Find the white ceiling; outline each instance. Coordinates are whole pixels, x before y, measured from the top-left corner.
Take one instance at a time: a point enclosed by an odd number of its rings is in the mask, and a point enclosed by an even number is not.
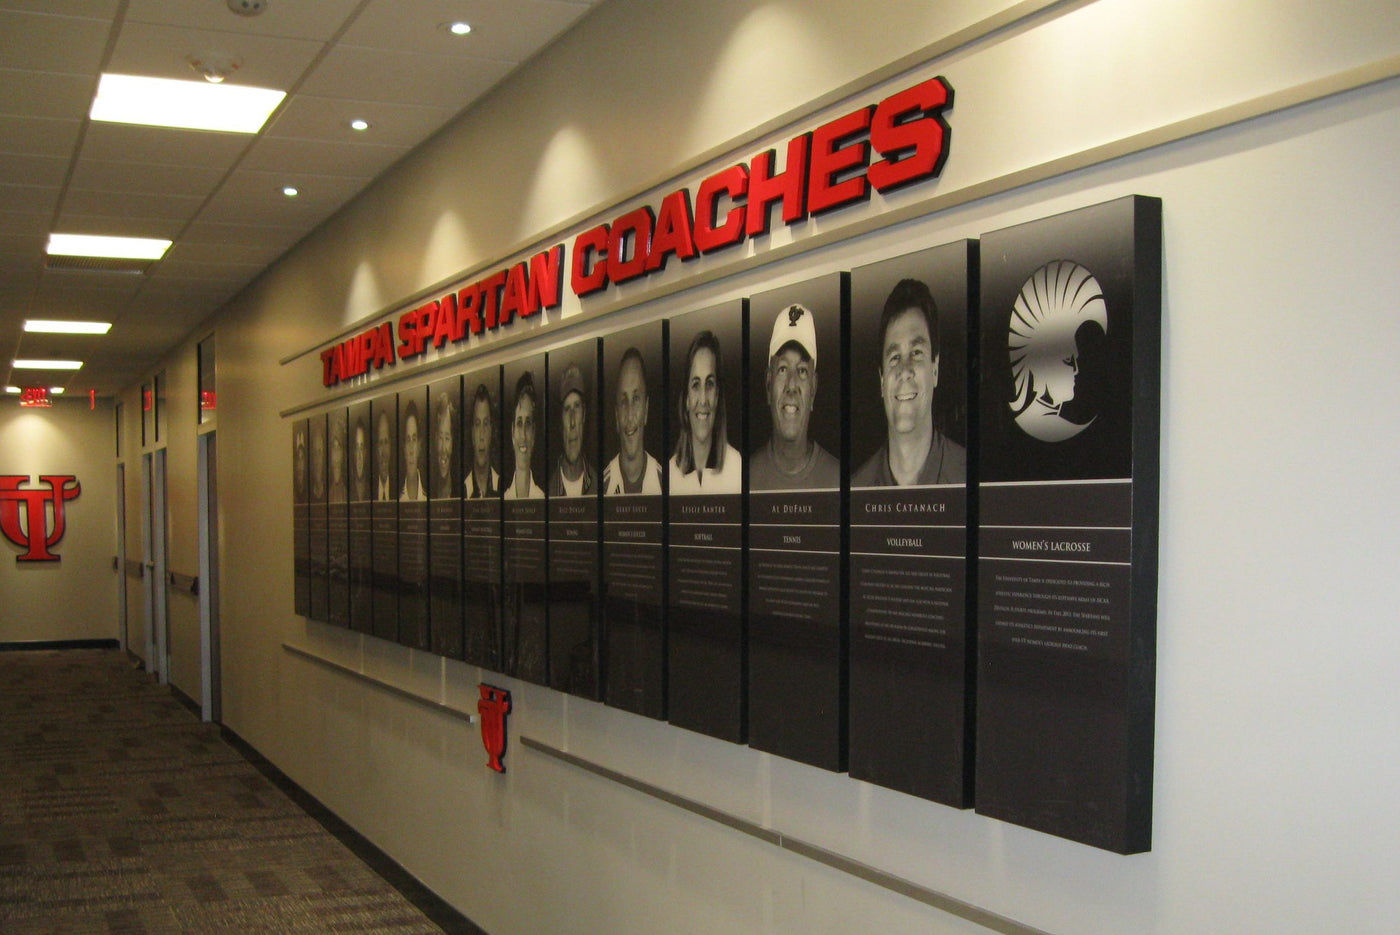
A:
[[[381,173],[570,26],[600,0],[265,0],[265,12],[252,18],[236,15],[223,0],[0,0],[0,370],[6,385],[66,386],[70,392],[110,394],[140,379],[170,349],[253,278]],[[284,89],[289,95],[258,136],[91,123],[87,115],[101,72],[195,78],[187,59],[213,53],[241,61],[228,83]],[[175,242],[165,258],[141,274],[45,270],[43,247],[51,231],[169,238]],[[105,338],[23,334],[24,318],[104,319],[116,323]],[[82,358],[86,366],[75,373],[11,370],[13,358]],[[455,38],[439,26],[461,18],[473,24],[471,35]],[[355,116],[370,121],[370,130],[356,133],[348,125]],[[285,184],[301,190],[294,200],[281,194]]]

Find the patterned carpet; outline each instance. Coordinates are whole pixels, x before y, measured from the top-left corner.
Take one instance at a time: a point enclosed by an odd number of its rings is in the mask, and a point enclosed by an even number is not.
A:
[[[274,782],[276,771],[260,767],[227,741],[218,726],[205,724],[117,651],[69,650],[37,652],[0,652],[0,931],[7,935],[151,935],[170,933],[480,933],[399,872],[398,889],[356,855],[354,835],[304,798],[300,805]]]

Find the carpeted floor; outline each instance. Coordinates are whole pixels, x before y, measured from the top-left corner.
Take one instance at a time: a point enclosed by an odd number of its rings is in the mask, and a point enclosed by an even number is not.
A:
[[[9,935],[159,935],[166,933],[478,933],[471,925],[438,924],[297,803],[220,734],[219,726],[205,724],[116,650],[0,652],[0,932]]]

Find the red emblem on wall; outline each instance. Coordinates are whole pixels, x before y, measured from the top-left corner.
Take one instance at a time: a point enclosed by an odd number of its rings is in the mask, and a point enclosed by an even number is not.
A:
[[[479,686],[480,698],[478,702],[478,711],[481,717],[481,731],[483,744],[489,756],[488,767],[502,774],[505,770],[502,760],[506,749],[505,719],[511,708],[510,692],[480,682]]]
[[[16,561],[59,561],[60,557],[50,550],[62,540],[66,529],[65,502],[79,496],[82,487],[74,475],[40,475],[39,482],[48,486],[29,489],[20,489],[31,481],[27,475],[0,475],[0,533],[25,551]]]

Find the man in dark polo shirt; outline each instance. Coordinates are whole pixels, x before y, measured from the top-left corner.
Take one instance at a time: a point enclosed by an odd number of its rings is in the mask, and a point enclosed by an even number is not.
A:
[[[915,279],[903,279],[894,287],[884,306],[881,318],[879,379],[887,426],[887,441],[851,476],[850,487],[906,486],[963,483],[966,478],[966,450],[942,434],[934,424],[933,412],[939,373],[939,336],[936,308],[928,286]]]

